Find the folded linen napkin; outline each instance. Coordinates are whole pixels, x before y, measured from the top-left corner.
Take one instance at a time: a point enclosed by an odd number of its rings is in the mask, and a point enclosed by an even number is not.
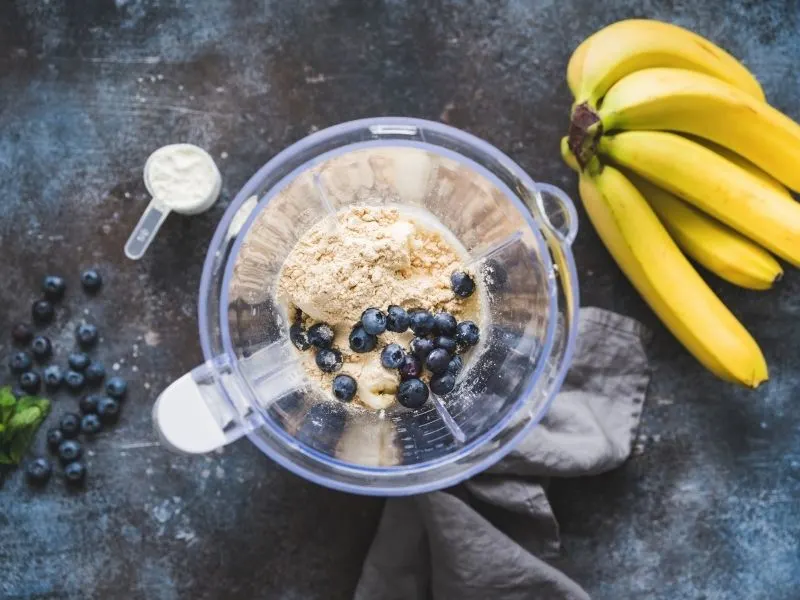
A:
[[[564,384],[545,419],[510,454],[485,473],[449,490],[409,497],[388,499],[376,535],[366,558],[355,595],[355,600],[539,600],[584,600],[590,597],[579,585],[546,561],[557,558],[560,548],[558,527],[546,494],[549,477],[573,477],[600,473],[617,467],[627,459],[637,429],[649,379],[645,347],[648,334],[638,322],[594,307],[581,310],[576,353]]]

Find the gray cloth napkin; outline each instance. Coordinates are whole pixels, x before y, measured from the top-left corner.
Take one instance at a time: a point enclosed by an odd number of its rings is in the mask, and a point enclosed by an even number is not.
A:
[[[638,425],[649,377],[645,348],[647,333],[638,322],[600,309],[588,308],[581,310],[576,354],[564,385],[545,418],[516,449],[487,472],[447,491],[387,500],[378,531],[367,556],[355,594],[355,600],[533,600],[567,600],[588,599],[587,593],[575,582],[547,562],[557,558],[560,550],[559,529],[546,494],[549,477],[572,477],[597,474],[615,468],[627,459]]]

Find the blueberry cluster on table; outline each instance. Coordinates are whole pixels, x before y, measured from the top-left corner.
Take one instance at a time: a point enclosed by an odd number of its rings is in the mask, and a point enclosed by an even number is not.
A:
[[[480,338],[479,327],[469,320],[458,322],[452,314],[445,312],[434,313],[423,309],[406,310],[399,305],[390,305],[385,313],[376,307],[367,308],[352,329],[348,340],[350,349],[357,353],[366,353],[374,350],[378,344],[378,337],[385,332],[403,333],[409,329],[415,334],[407,350],[397,343],[387,344],[381,351],[380,358],[382,366],[387,369],[396,369],[399,373],[401,381],[396,394],[397,401],[406,408],[417,409],[425,405],[431,392],[438,395],[445,395],[454,389],[457,375],[463,367],[462,353],[477,344]],[[302,312],[297,309],[294,322],[290,328],[290,341],[302,352],[314,346],[316,366],[324,372],[332,373],[342,369],[342,353],[333,347],[334,331],[328,323],[318,323],[305,330],[302,324]],[[351,401],[359,388],[357,382],[351,375],[339,374],[333,379],[332,390],[334,397],[343,402]],[[474,280],[464,271],[456,271],[451,276],[451,286],[455,295],[463,299],[471,296],[475,289]],[[430,374],[429,383],[421,379],[427,369]]]
[[[19,378],[14,393],[18,397],[38,394],[43,384],[47,392],[54,393],[64,386],[74,394],[78,394],[88,387],[98,387],[105,382],[104,394],[89,394],[79,401],[81,415],[69,412],[62,416],[58,426],[47,430],[47,445],[58,458],[63,467],[63,476],[69,484],[80,484],[85,480],[87,466],[81,461],[83,451],[78,435],[94,436],[104,428],[116,422],[120,412],[120,403],[127,395],[127,382],[118,376],[106,380],[106,371],[102,362],[92,359],[86,352],[96,346],[99,338],[98,327],[84,322],[75,329],[76,350],[69,355],[66,370],[55,364],[44,366],[53,355],[53,347],[49,337],[35,334],[33,326],[26,323],[19,323],[12,328],[12,338],[15,344],[28,347],[14,354],[9,361],[9,369]],[[63,300],[67,286],[64,278],[51,275],[43,278],[42,289],[44,297],[34,302],[31,309],[31,316],[34,324],[41,327],[52,323],[55,316],[54,304]],[[39,457],[27,463],[26,472],[29,481],[36,484],[44,484],[51,478],[53,468],[50,459]],[[90,294],[98,292],[102,285],[102,278],[95,269],[83,271],[80,278],[83,289]],[[41,376],[34,368],[35,363],[44,367]]]

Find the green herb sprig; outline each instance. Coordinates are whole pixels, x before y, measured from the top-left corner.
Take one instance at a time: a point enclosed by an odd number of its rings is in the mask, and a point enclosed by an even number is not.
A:
[[[18,465],[33,440],[36,432],[50,410],[50,401],[45,398],[30,396],[24,396],[18,399],[13,394],[10,387],[2,387],[0,391],[0,465]]]

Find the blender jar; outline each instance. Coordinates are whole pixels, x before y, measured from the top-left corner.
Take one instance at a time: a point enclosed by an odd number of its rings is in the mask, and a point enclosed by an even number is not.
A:
[[[276,462],[307,479],[333,488],[361,494],[404,496],[450,486],[498,462],[543,417],[563,380],[572,355],[577,327],[578,285],[570,246],[577,232],[577,219],[572,201],[559,188],[534,182],[510,159],[488,143],[446,125],[409,118],[375,118],[341,124],[313,134],[281,152],[251,178],[228,209],[214,236],[206,258],[199,298],[200,339],[206,362],[171,385],[156,401],[153,418],[162,440],[175,451],[203,453],[245,436]],[[469,266],[485,282],[487,322],[482,331],[483,347],[448,395],[433,397],[421,410],[409,410],[397,404],[380,412],[337,402],[307,380],[288,335],[289,322],[274,296],[282,263],[301,236],[316,223],[350,204],[399,204],[428,210],[459,239],[471,258]]]

